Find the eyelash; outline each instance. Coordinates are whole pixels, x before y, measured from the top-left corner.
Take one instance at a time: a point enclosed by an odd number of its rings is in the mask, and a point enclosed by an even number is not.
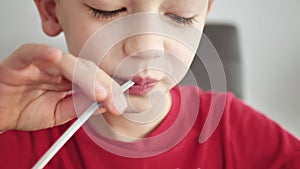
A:
[[[168,16],[177,23],[178,23],[185,26],[190,26],[194,23],[195,19],[195,17],[187,18],[181,17],[177,15],[171,14],[165,14]]]
[[[121,13],[126,11],[126,8],[121,8],[117,10],[111,11],[106,11],[97,9],[90,7],[89,8],[92,13],[92,16],[98,19],[109,20],[115,19],[114,18],[119,16]],[[165,15],[169,17],[173,20],[173,21],[184,26],[190,26],[194,23],[195,17],[187,18],[181,17],[173,14],[169,14],[169,13]]]
[[[123,12],[126,11],[126,8],[121,8],[117,10],[111,11],[105,11],[97,9],[90,7],[88,8],[91,10],[92,14],[92,16],[98,19],[111,20],[118,16]]]

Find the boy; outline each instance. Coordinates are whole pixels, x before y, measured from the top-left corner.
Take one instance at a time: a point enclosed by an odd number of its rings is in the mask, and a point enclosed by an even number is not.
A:
[[[145,0],[116,0],[112,1],[102,0],[35,0],[41,17],[44,32],[50,36],[55,36],[64,31],[70,54],[64,54],[58,49],[53,49],[45,45],[27,44],[18,49],[14,53],[1,63],[0,68],[1,83],[0,114],[1,119],[0,130],[5,132],[0,135],[1,158],[1,168],[30,168],[62,133],[69,127],[76,115],[73,98],[70,91],[74,82],[88,97],[104,104],[98,111],[104,114],[105,118],[112,127],[119,132],[130,137],[138,138],[158,136],[172,126],[180,111],[178,106],[187,100],[180,99],[182,93],[186,94],[186,98],[195,98],[199,95],[201,102],[198,115],[192,127],[185,137],[170,149],[151,155],[136,157],[119,155],[92,142],[83,130],[79,131],[50,162],[47,167],[52,168],[299,168],[300,146],[299,141],[287,133],[274,123],[247,106],[231,95],[227,95],[222,119],[212,136],[205,143],[199,143],[198,138],[209,112],[211,98],[214,94],[202,92],[194,88],[180,88],[171,83],[166,74],[155,71],[145,71],[138,74],[134,80],[136,84],[129,92],[129,96],[132,103],[140,112],[148,109],[145,98],[151,90],[157,89],[163,91],[166,105],[158,118],[146,125],[142,125],[128,122],[119,116],[126,108],[121,98],[115,106],[113,99],[114,94],[109,90],[114,82],[112,78],[116,68],[115,63],[137,52],[145,50],[155,50],[166,51],[174,55],[181,52],[180,56],[185,55],[184,62],[189,65],[194,57],[186,51],[178,50],[175,43],[160,36],[144,35],[131,37],[117,44],[104,59],[98,70],[96,65],[88,61],[76,58],[86,42],[98,29],[113,21],[126,15],[143,12],[152,12],[161,13],[168,19],[178,25],[185,27],[192,25],[200,30],[203,29],[206,16],[213,1],[201,0],[178,1],[168,0],[149,1]],[[145,145],[141,142],[122,143],[117,137],[107,142],[131,147],[137,152],[155,146],[173,138],[161,138],[153,144]],[[86,83],[86,77],[90,75],[96,71],[95,83]],[[75,77],[74,70],[79,61],[82,68]],[[141,53],[139,59],[145,58],[147,54]],[[15,131],[5,130],[24,130],[33,132]]]

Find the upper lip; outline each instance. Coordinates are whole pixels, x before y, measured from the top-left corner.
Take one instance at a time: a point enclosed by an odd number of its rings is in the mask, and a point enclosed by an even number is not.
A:
[[[154,78],[146,77],[137,76],[133,78],[133,83],[134,81],[135,85],[145,85],[157,82],[159,80],[152,79]]]

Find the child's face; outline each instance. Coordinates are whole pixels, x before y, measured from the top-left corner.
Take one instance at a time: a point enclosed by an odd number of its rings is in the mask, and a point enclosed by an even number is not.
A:
[[[164,16],[169,22],[173,22],[175,27],[194,27],[198,29],[202,32],[205,22],[207,13],[210,6],[209,0],[55,0],[56,8],[55,10],[58,24],[54,29],[57,29],[58,25],[64,33],[70,53],[77,56],[85,43],[95,32],[110,22],[130,14],[146,12],[156,12],[164,15]],[[180,56],[179,61],[180,60],[189,67],[195,54],[175,40],[161,36],[148,34],[146,35],[142,35],[130,37],[122,41],[112,48],[108,54],[104,59],[100,66],[105,72],[111,76],[119,63],[125,58],[138,51],[153,49],[158,50],[165,51],[176,56]],[[167,75],[161,72],[148,70],[141,74],[140,77],[147,79],[154,79],[158,82],[157,87],[166,92],[176,84],[168,84]],[[142,95],[147,94],[147,92],[140,91],[135,94]],[[104,39],[102,43],[106,43]],[[102,12],[104,11],[111,11],[109,12]],[[123,30],[121,27],[119,31]]]

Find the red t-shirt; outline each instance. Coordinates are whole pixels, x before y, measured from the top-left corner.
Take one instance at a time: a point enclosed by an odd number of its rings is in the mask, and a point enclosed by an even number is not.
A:
[[[153,131],[148,135],[147,139],[130,143],[124,143],[113,140],[105,139],[104,144],[113,147],[116,151],[110,151],[110,149],[98,145],[86,134],[85,130],[81,129],[75,134],[47,165],[46,168],[83,168],[126,169],[209,169],[227,168],[258,169],[276,168],[295,169],[300,169],[300,142],[295,138],[275,123],[263,115],[257,112],[229,93],[230,94],[203,92],[197,88],[189,86],[190,87],[176,87],[171,91],[172,97],[172,106],[170,112],[161,124]],[[31,132],[15,131],[9,131],[0,135],[0,169],[27,168],[31,168],[37,161],[47,150],[62,134],[70,125],[72,121],[67,124],[49,129]],[[97,141],[101,142],[101,138],[96,137]],[[115,152],[121,152],[124,154],[115,154]],[[195,115],[193,110],[197,110]]]

